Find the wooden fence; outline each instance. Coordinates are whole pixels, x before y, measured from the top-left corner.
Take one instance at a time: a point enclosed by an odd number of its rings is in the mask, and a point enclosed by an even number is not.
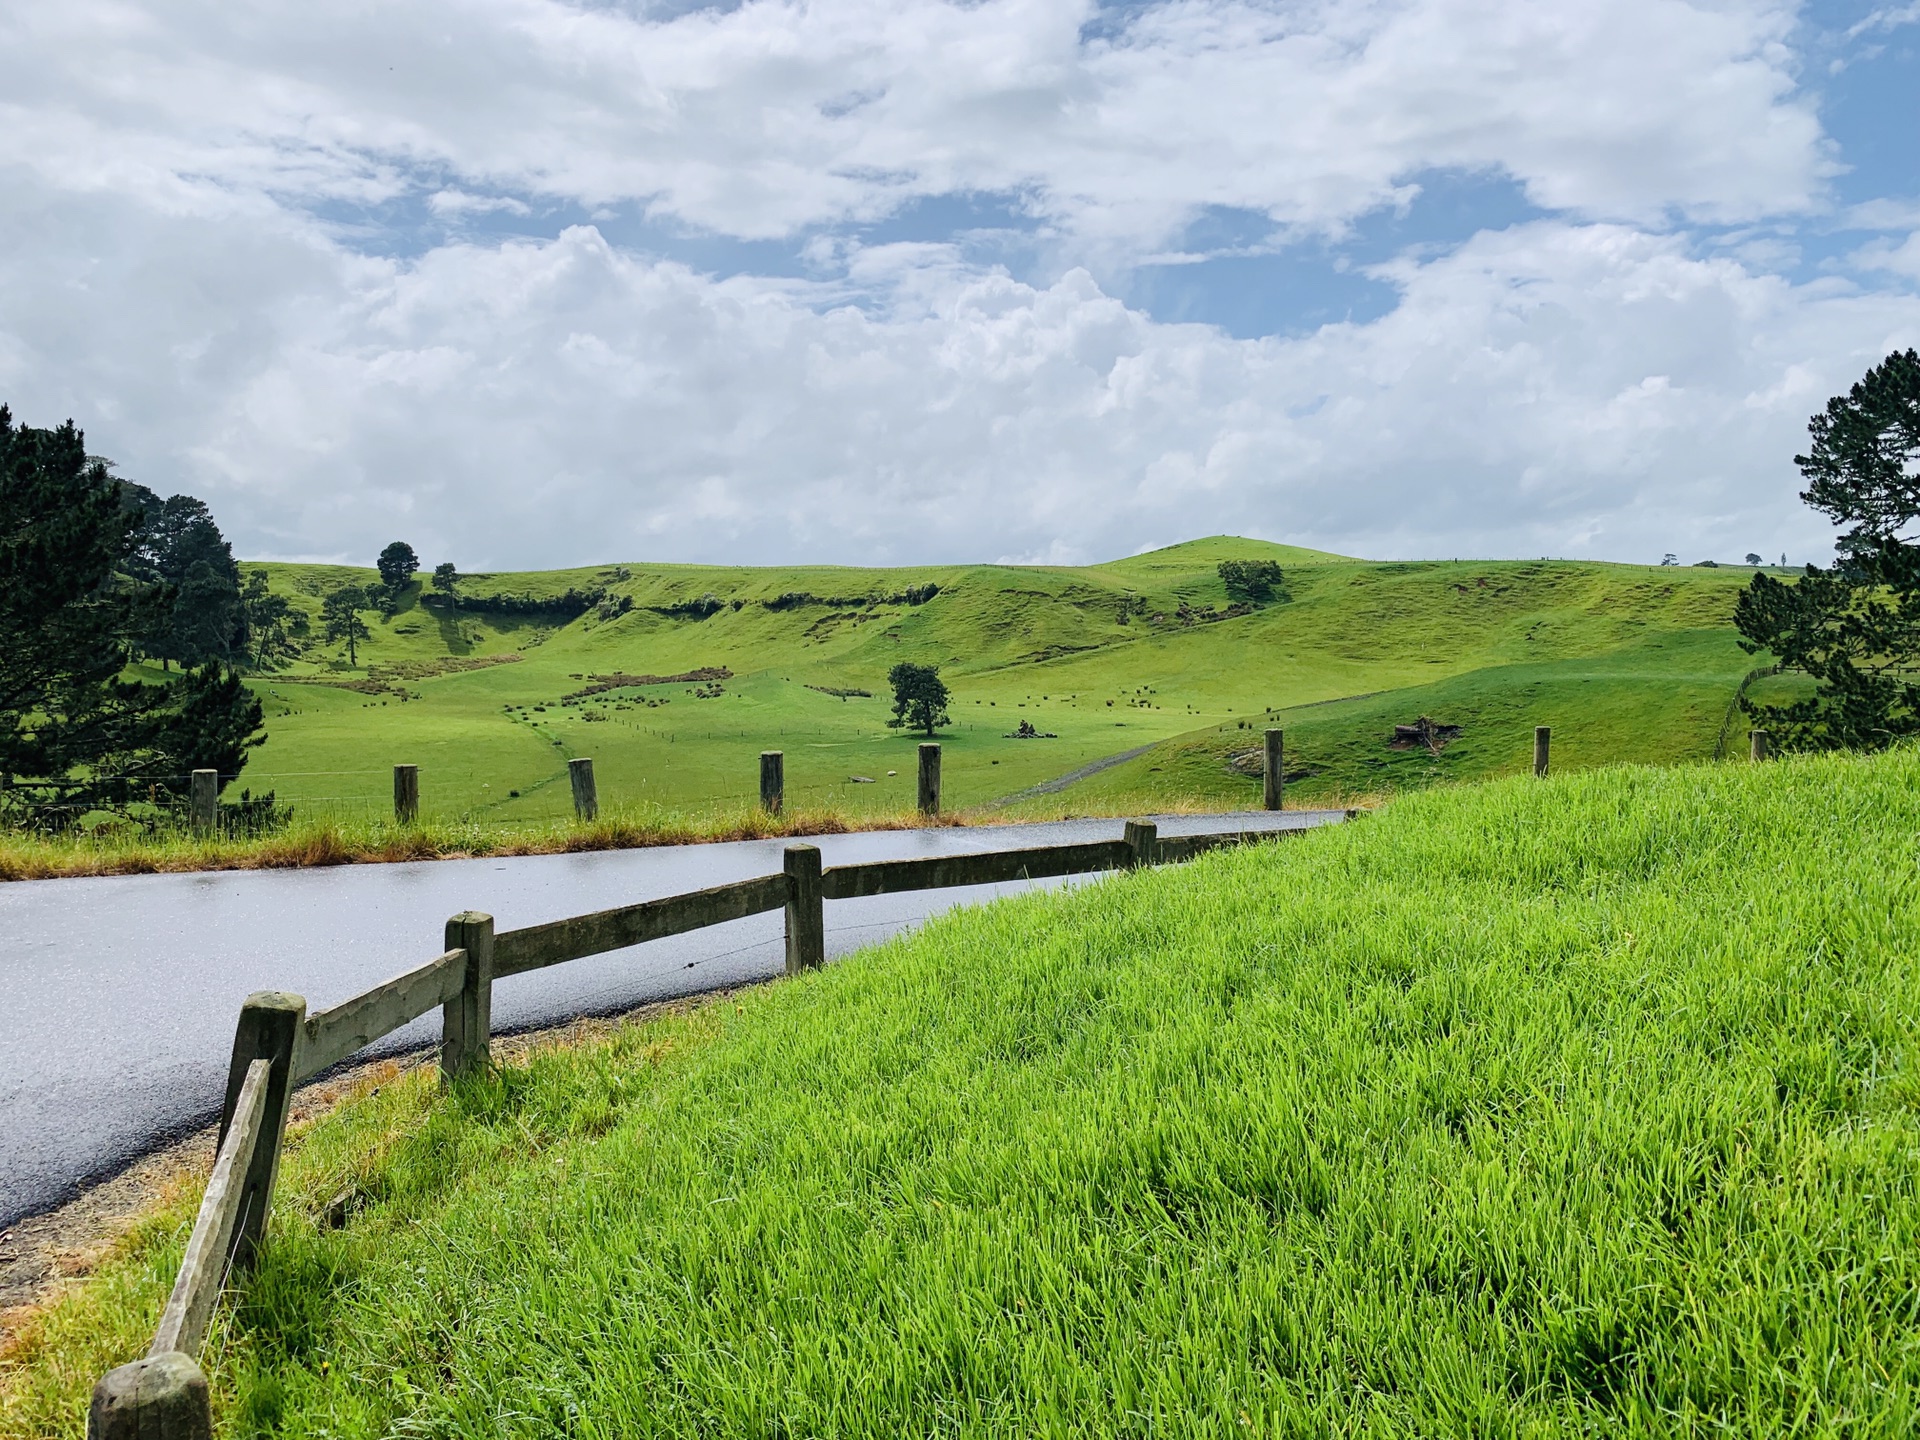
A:
[[[438,1062],[445,1081],[485,1068],[489,1052],[492,984],[498,979],[773,910],[785,910],[786,971],[794,975],[825,962],[824,901],[1100,872],[1183,861],[1210,849],[1301,834],[1305,829],[1236,831],[1161,838],[1152,822],[1128,821],[1119,840],[822,867],[817,846],[788,844],[781,873],[495,934],[492,916],[467,911],[447,921],[444,953],[360,995],[311,1015],[302,996],[260,991],[245,1001],[237,1025],[215,1164],[169,1301],[146,1358],[116,1368],[96,1383],[87,1432],[97,1440],[211,1440],[207,1384],[196,1359],[219,1296],[234,1273],[244,1273],[262,1243],[293,1089],[437,1007],[443,1013]]]

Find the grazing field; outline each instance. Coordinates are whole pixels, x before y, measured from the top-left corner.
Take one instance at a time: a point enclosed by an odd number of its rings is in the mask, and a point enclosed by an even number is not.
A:
[[[429,609],[418,581],[347,666],[342,646],[318,644],[282,673],[258,678],[271,736],[247,768],[245,786],[273,790],[308,816],[362,819],[388,810],[392,763],[418,763],[426,817],[506,825],[552,821],[569,813],[565,760],[592,755],[604,803],[653,807],[694,828],[753,803],[760,749],[785,750],[789,803],[853,819],[911,809],[915,735],[889,729],[888,669],[900,660],[939,664],[953,692],[952,727],[943,730],[946,805],[959,811],[997,805],[1099,761],[1165,741],[1171,748],[1019,806],[1053,811],[1198,796],[1215,805],[1257,804],[1258,779],[1230,767],[1235,732],[1277,711],[1315,737],[1301,796],[1322,801],[1390,791],[1446,774],[1485,774],[1525,763],[1532,702],[1551,692],[1555,722],[1571,726],[1568,766],[1712,754],[1730,696],[1754,662],[1736,648],[1729,616],[1746,571],[1547,562],[1378,563],[1219,537],[1094,567],[929,566],[906,570],[628,566],[465,578],[460,589],[471,605],[512,596],[556,604],[569,592],[600,597],[583,613]],[[1394,727],[1426,713],[1465,726],[1459,756],[1436,766],[1411,765],[1386,746]],[[1285,584],[1272,602],[1235,614],[1216,568],[1223,559],[1275,559]],[[268,565],[272,586],[316,618],[325,591],[370,574],[338,567]],[[1012,739],[1023,720],[1045,738]]]
[[[444,1098],[424,1074],[387,1082],[302,1133],[289,1156],[266,1262],[208,1353],[221,1422],[231,1434],[377,1435],[1907,1435],[1920,1417],[1920,970],[1914,834],[1920,827],[1920,755],[1626,768],[1413,793],[1346,828],[954,914],[817,973],[534,1059]],[[185,1234],[191,1190],[16,1342],[0,1384],[9,1433],[79,1433],[86,1383],[145,1343]]]

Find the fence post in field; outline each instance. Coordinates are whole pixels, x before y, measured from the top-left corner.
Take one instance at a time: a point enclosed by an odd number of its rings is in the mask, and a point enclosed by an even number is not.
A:
[[[792,975],[824,965],[824,906],[821,853],[816,846],[805,844],[789,844],[784,851],[783,867],[789,886],[785,909],[786,973]]]
[[[231,1127],[250,1064],[257,1059],[268,1059],[271,1069],[260,1132],[245,1179],[240,1219],[232,1243],[233,1268],[244,1269],[251,1263],[264,1235],[294,1081],[298,1044],[308,1008],[303,997],[283,992],[265,991],[251,994],[243,1004],[236,1029],[216,1152]]]
[[[443,1084],[486,1068],[490,1052],[490,1018],[494,939],[494,917],[480,912],[463,912],[448,919],[444,934],[445,950],[463,949],[466,957],[463,983],[459,992],[443,1005],[440,1063]]]
[[[760,757],[759,790],[761,808],[771,815],[778,815],[782,812],[784,793],[783,751],[762,751]]]
[[[917,796],[919,813],[929,816],[937,815],[941,807],[941,746],[937,743],[921,743],[918,748],[919,761]]]
[[[1269,811],[1277,811],[1283,808],[1284,767],[1283,760],[1283,730],[1275,728],[1265,730],[1264,743],[1263,793],[1264,808]]]
[[[1766,761],[1770,755],[1770,741],[1769,732],[1763,729],[1755,729],[1750,732],[1750,759],[1755,762]]]
[[[1142,868],[1157,863],[1158,857],[1157,824],[1150,821],[1127,820],[1124,829],[1124,842],[1133,852],[1128,868]]]
[[[393,776],[393,795],[395,820],[402,824],[412,824],[417,820],[419,803],[418,768],[415,764],[394,765]]]
[[[212,1440],[209,1393],[206,1378],[195,1361],[188,1355],[175,1351],[147,1357],[114,1369],[94,1386],[87,1422],[87,1440]]]
[[[1536,726],[1534,738],[1534,773],[1536,777],[1545,777],[1549,773],[1551,729],[1546,726]]]
[[[213,769],[196,769],[191,773],[190,784],[189,808],[191,828],[197,833],[210,834],[214,832],[217,820],[218,772]]]
[[[597,793],[592,758],[575,758],[568,762],[569,775],[576,818],[585,821],[597,820]]]

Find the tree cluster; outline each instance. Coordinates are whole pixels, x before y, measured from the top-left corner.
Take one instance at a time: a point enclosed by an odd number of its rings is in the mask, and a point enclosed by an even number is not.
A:
[[[1227,560],[1220,563],[1217,568],[1230,602],[1249,604],[1263,604],[1273,599],[1283,582],[1282,568],[1276,562],[1269,560]]]
[[[1836,539],[1837,562],[1827,569],[1809,564],[1794,584],[1756,573],[1737,604],[1735,620],[1749,653],[1770,652],[1781,669],[1807,675],[1817,683],[1813,695],[1782,705],[1742,699],[1742,708],[1771,731],[1778,746],[1798,749],[1879,748],[1920,731],[1920,549],[1905,533],[1920,516],[1920,355],[1911,349],[1891,355],[1809,421],[1810,448],[1794,460],[1809,484],[1800,498],[1847,529]]]
[[[261,706],[228,663],[244,651],[245,629],[238,605],[183,606],[184,593],[212,594],[231,573],[231,555],[199,503],[149,502],[152,495],[112,478],[106,462],[87,456],[81,432],[70,422],[53,430],[14,425],[9,409],[0,405],[0,813],[47,829],[69,825],[91,810],[151,801],[164,805],[183,799],[192,769],[216,768],[224,784],[238,774],[251,747],[260,743]],[[157,651],[190,667],[174,683],[148,684],[121,678],[137,654]]]

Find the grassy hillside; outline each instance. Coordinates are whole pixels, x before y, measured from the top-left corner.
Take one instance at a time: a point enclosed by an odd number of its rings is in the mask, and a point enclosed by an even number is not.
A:
[[[1568,763],[1684,758],[1712,749],[1730,695],[1751,662],[1734,647],[1728,620],[1745,572],[1538,562],[1379,564],[1253,541],[1216,537],[1094,567],[932,566],[898,570],[633,566],[468,577],[461,591],[471,602],[593,594],[586,614],[432,610],[417,583],[348,667],[340,646],[314,643],[296,665],[259,681],[271,733],[245,779],[313,811],[384,810],[392,763],[421,764],[423,804],[431,816],[537,821],[567,813],[566,758],[593,755],[603,799],[690,811],[751,800],[760,749],[785,750],[790,802],[848,813],[896,813],[911,806],[914,736],[888,729],[887,670],[900,659],[939,664],[954,693],[953,726],[941,733],[949,805],[988,805],[1127,750],[1176,740],[1165,754],[1102,776],[1087,796],[1162,795],[1178,774],[1195,795],[1241,801],[1249,785],[1229,768],[1234,728],[1255,715],[1366,694],[1376,701],[1290,716],[1346,759],[1303,758],[1323,793],[1369,791],[1426,778],[1385,747],[1393,723],[1454,704],[1466,729],[1460,756],[1434,772],[1482,773],[1513,748],[1508,730],[1555,684],[1597,680],[1578,696],[1591,745],[1566,751]],[[1225,558],[1276,558],[1286,570],[1284,594],[1249,614],[1232,614],[1216,566]],[[317,619],[321,595],[372,573],[338,567],[269,565],[270,583]],[[1054,739],[1009,739],[1023,719]]]
[[[220,1413],[233,1434],[955,1435],[1909,1435],[1920,1416],[1920,1081],[1915,830],[1920,827],[1920,756],[1610,771],[1427,792],[1339,830],[955,914],[815,974],[520,1066],[446,1100],[425,1076],[388,1084],[304,1134],[290,1158],[265,1266],[209,1356]],[[85,1380],[144,1344],[183,1238],[189,1194],[16,1349],[0,1415],[18,1432],[78,1434]]]

